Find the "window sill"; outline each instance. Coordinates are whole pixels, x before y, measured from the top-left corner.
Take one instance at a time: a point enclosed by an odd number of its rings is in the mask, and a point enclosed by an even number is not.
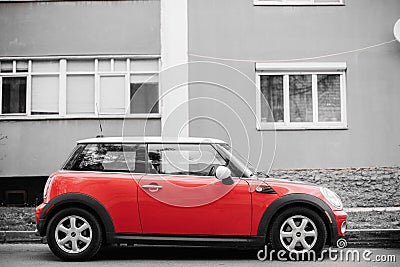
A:
[[[285,131],[290,130],[298,131],[307,130],[348,130],[348,125],[344,123],[322,123],[306,125],[304,124],[293,124],[295,123],[288,125],[289,124],[273,123],[261,123],[263,124],[257,126],[257,130],[260,131]]]
[[[43,120],[69,120],[92,119],[147,119],[160,119],[162,114],[139,114],[117,115],[99,115],[99,116],[92,114],[58,116],[60,115],[0,115],[0,121],[20,121]]]

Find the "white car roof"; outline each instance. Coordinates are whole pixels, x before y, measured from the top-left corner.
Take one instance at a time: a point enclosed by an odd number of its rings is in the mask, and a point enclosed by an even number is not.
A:
[[[80,140],[77,141],[78,144],[87,143],[187,143],[192,144],[205,143],[210,144],[210,143],[214,144],[214,143],[224,144],[227,143],[221,140],[212,138],[190,137],[166,137],[153,136],[149,137],[106,137],[92,138]]]

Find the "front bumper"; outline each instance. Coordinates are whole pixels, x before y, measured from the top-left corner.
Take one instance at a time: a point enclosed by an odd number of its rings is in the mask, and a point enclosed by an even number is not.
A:
[[[342,238],[345,238],[346,228],[347,227],[342,227],[344,223],[345,224],[347,225],[347,217],[348,217],[346,212],[342,210],[335,210],[334,212],[333,210],[334,218],[331,219],[334,220],[335,220],[337,227],[333,233],[332,231],[331,244],[332,245],[336,245],[338,240]]]

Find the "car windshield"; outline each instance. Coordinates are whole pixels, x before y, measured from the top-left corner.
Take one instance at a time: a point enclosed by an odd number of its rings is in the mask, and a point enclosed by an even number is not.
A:
[[[228,161],[229,159],[230,165],[234,165],[237,168],[242,172],[242,177],[246,177],[249,178],[254,175],[256,171],[250,162],[242,156],[234,149],[229,145],[227,144],[217,144],[216,146],[218,151],[223,154],[224,158],[226,156]]]

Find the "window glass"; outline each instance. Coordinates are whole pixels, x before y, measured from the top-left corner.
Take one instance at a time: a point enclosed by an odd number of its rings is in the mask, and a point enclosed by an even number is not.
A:
[[[1,72],[5,73],[9,73],[13,72],[13,62],[11,61],[1,61]]]
[[[231,171],[233,177],[251,177],[255,171],[255,170],[251,163],[245,158],[241,155],[229,145],[227,144],[218,144],[216,146],[218,150],[223,156],[228,164],[226,165]]]
[[[2,77],[2,114],[19,113],[26,113],[26,77]]]
[[[145,113],[159,113],[158,90],[158,83],[147,83],[143,84],[139,83],[131,83],[130,88],[130,95],[131,99],[130,104],[130,114]]]
[[[89,71],[94,71],[94,60],[92,59],[88,60],[67,60],[67,71],[70,72]]]
[[[318,83],[318,119],[320,122],[329,121],[341,121],[341,108],[340,85],[340,75],[317,75]]]
[[[28,62],[26,61],[16,61],[16,72],[28,72]]]
[[[221,157],[211,145],[207,144],[148,144],[148,157],[150,161],[150,173],[166,174],[173,175],[182,175],[205,176],[213,176],[217,167],[222,165],[225,166],[226,164],[225,160]]]
[[[110,72],[111,70],[111,60],[109,59],[99,59],[98,62],[98,70],[101,72]]]
[[[31,112],[33,114],[58,114],[59,102],[59,80],[58,76],[32,76],[32,86],[31,91],[32,89]]]
[[[125,110],[125,76],[101,76],[100,79],[100,114],[124,114]]]
[[[159,63],[158,59],[131,59],[131,65],[130,67],[131,71],[146,72],[158,72],[159,68]]]
[[[261,111],[262,121],[271,122],[283,122],[284,118],[283,88],[283,75],[262,75],[260,78],[261,92],[265,99],[262,96],[261,101]]]
[[[130,92],[130,114],[141,113],[159,113],[159,96],[158,79],[157,75],[152,76],[150,75],[131,75]]]
[[[126,60],[122,59],[115,59],[114,62],[114,71],[121,72],[127,71],[126,70],[127,63]]]
[[[73,114],[94,113],[95,109],[95,97],[94,88],[95,84],[94,79],[94,75],[67,75],[67,114]]]
[[[131,75],[130,79],[131,83],[158,83],[158,75],[154,74],[133,74],[135,75]]]
[[[312,75],[289,75],[289,83],[290,115],[290,122],[313,122],[312,95]]]
[[[33,61],[32,64],[32,72],[44,72],[42,73],[49,72],[59,72],[59,61],[55,60],[43,60],[39,61]]]
[[[118,172],[145,173],[145,146],[141,144],[85,144],[86,145],[81,144],[75,151],[63,168],[67,170],[84,171]]]
[[[314,0],[314,3],[341,3],[344,1],[342,0]]]

